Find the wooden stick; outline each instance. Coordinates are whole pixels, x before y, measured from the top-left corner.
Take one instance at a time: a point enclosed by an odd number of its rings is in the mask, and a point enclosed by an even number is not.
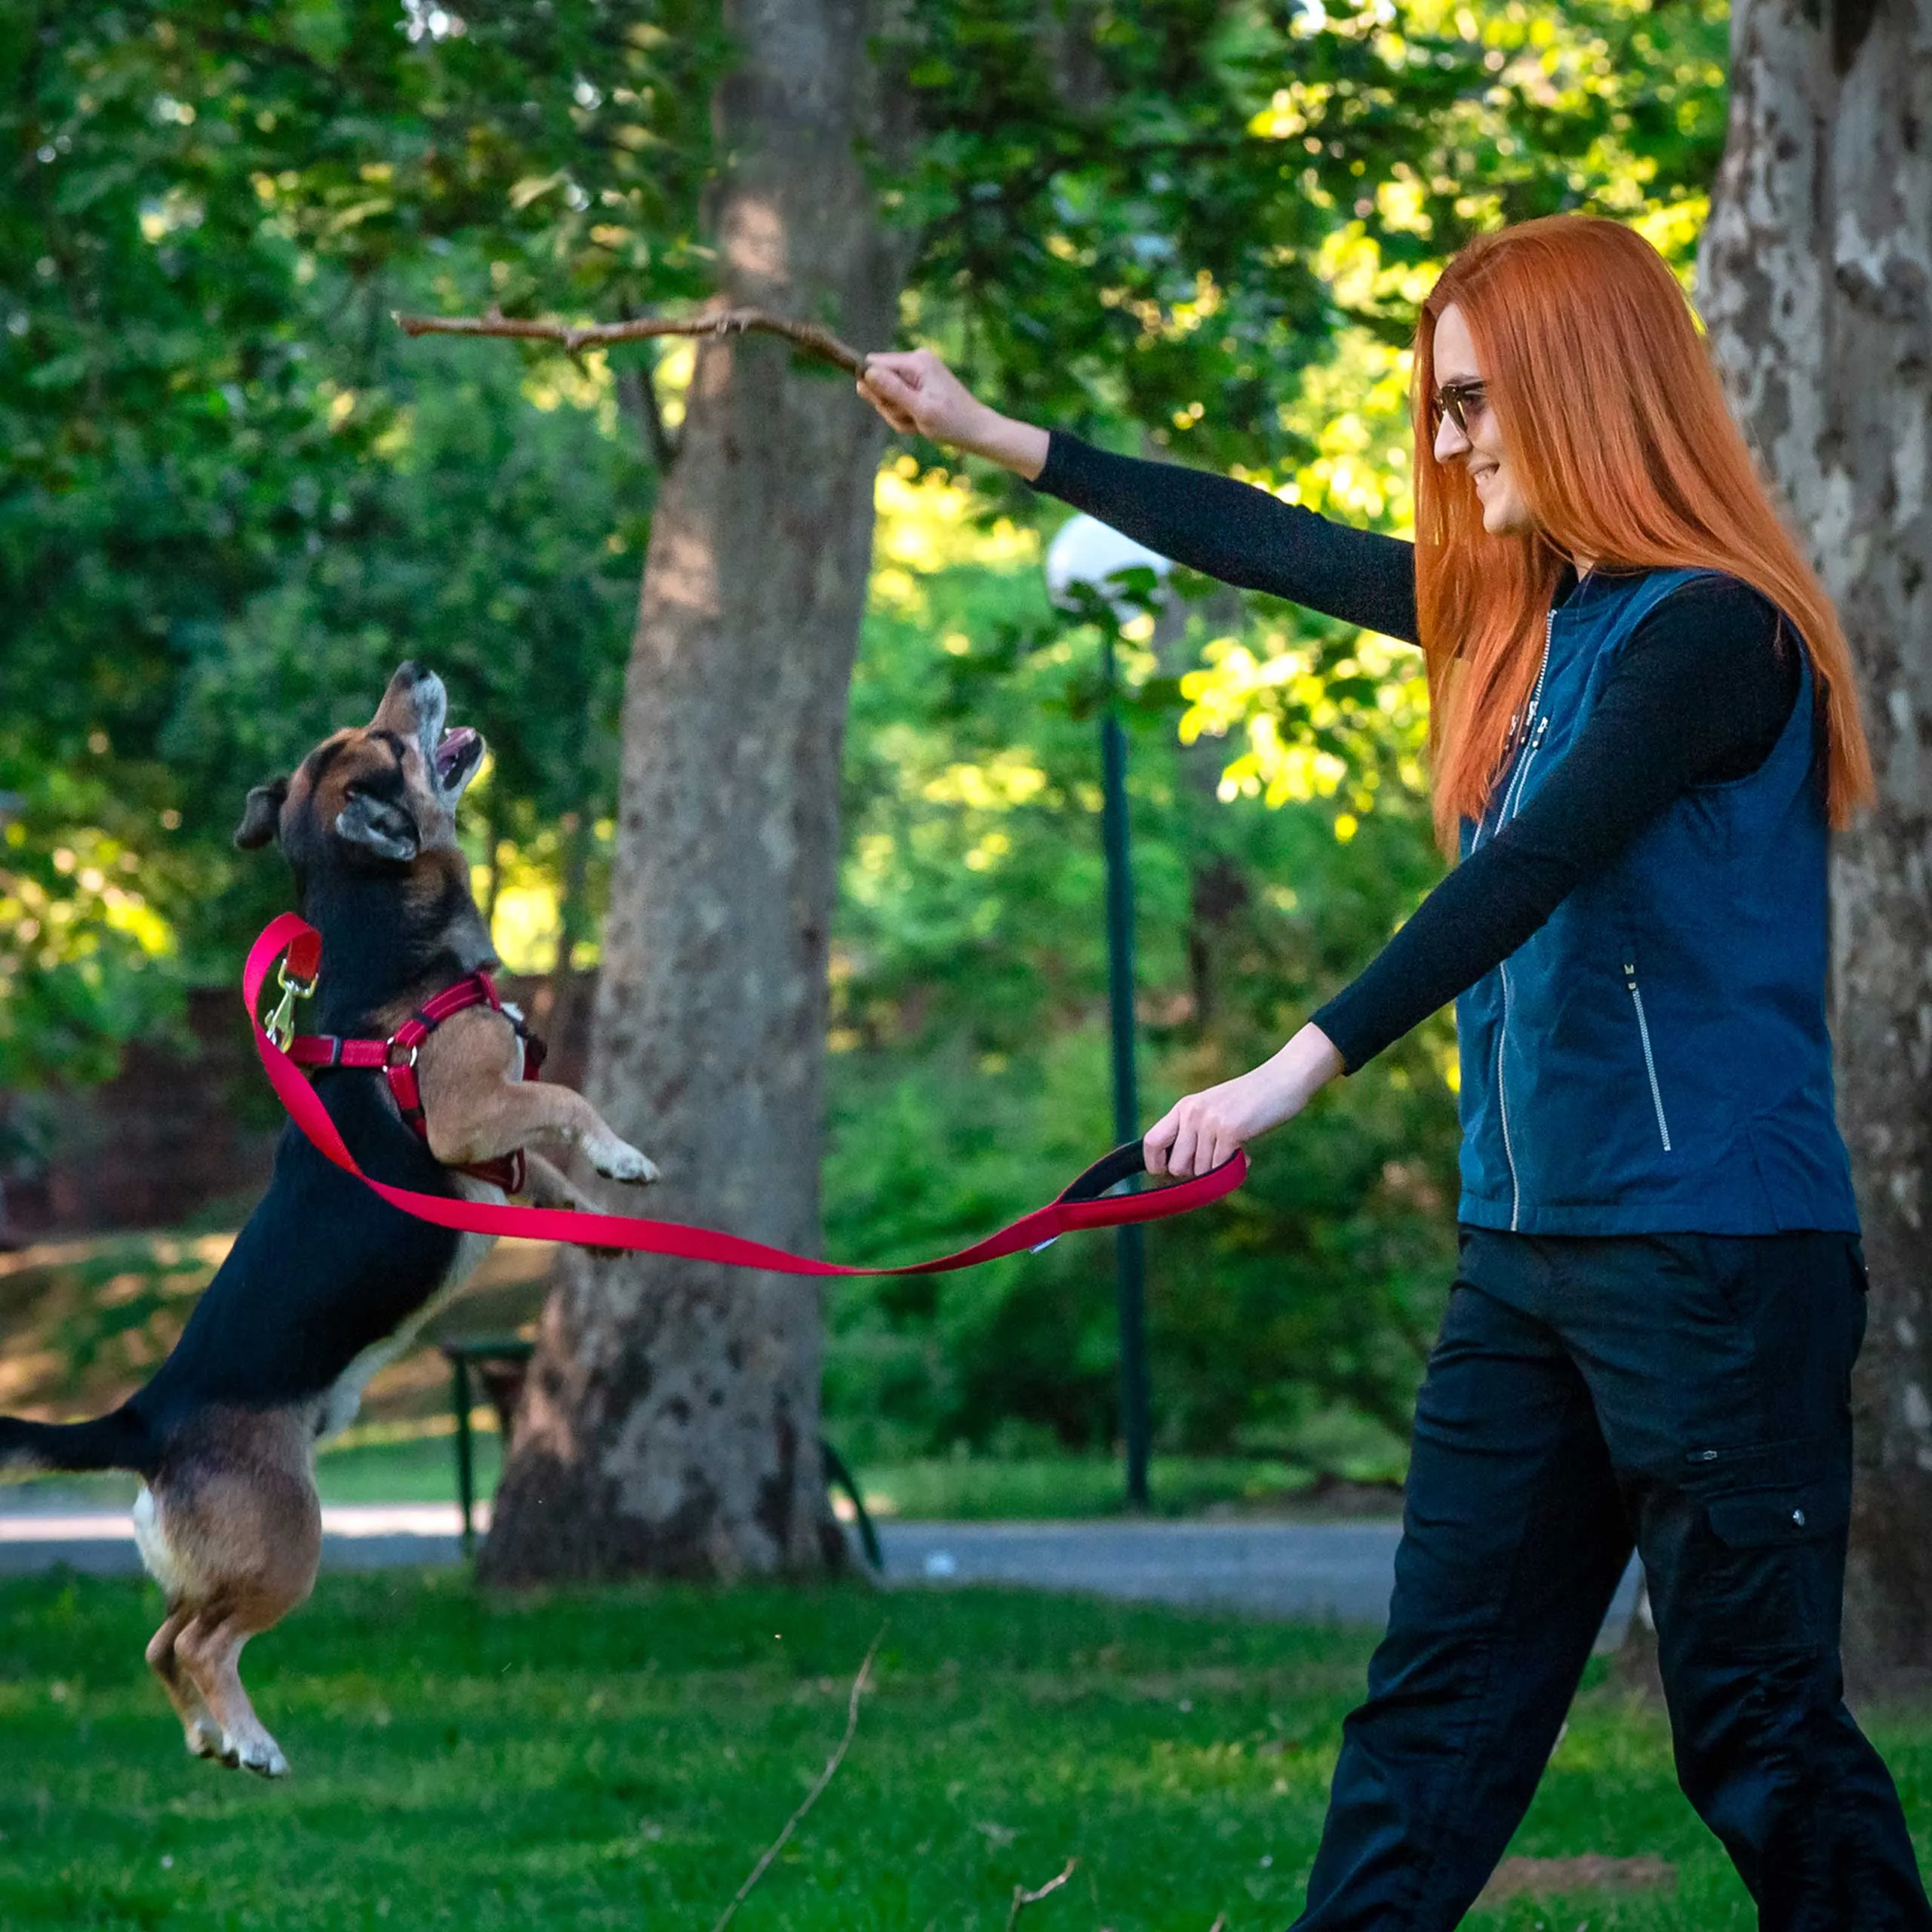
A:
[[[1079,1861],[1076,1857],[1069,1858],[1063,1870],[1035,1890],[1028,1891],[1016,1883],[1006,1924],[1007,1932],[1011,1932],[1024,1908],[1042,1900],[1067,1883]]]
[[[856,375],[862,371],[865,358],[861,353],[822,327],[747,307],[721,309],[690,318],[642,317],[617,322],[577,325],[505,317],[494,308],[481,317],[439,317],[393,313],[395,322],[411,338],[429,334],[507,337],[556,341],[574,356],[587,347],[667,336],[722,337],[734,334],[762,332],[777,334],[805,354]]]
[[[868,1687],[872,1663],[888,1626],[882,1623],[866,1654],[850,1693],[846,1727],[841,1739],[815,1783],[789,1818],[776,1839],[758,1860],[712,1927],[712,1932],[722,1932],[836,1773],[855,1733],[862,1695]]]

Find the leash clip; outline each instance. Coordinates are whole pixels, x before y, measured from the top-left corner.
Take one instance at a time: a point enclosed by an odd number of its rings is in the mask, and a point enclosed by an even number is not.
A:
[[[264,1025],[264,1030],[271,1041],[285,1054],[288,1051],[294,1035],[294,1007],[297,999],[306,1000],[314,994],[318,975],[312,975],[306,980],[291,976],[286,958],[278,967],[278,981],[283,990],[278,1001]]]

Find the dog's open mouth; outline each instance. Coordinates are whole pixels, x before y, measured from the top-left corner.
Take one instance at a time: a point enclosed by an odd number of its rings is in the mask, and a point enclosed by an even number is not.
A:
[[[481,755],[483,743],[478,734],[471,728],[456,728],[445,732],[437,746],[435,756],[437,782],[446,791],[458,783]]]

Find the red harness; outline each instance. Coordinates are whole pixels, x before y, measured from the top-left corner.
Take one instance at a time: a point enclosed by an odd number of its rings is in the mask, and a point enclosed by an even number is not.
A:
[[[488,971],[479,969],[435,995],[386,1039],[284,1032],[280,1037],[288,1059],[305,1066],[379,1069],[384,1075],[404,1120],[427,1144],[426,1123],[416,1069],[422,1044],[439,1026],[457,1013],[483,1004],[509,1020],[524,1044],[522,1078],[537,1080],[546,1054],[546,1043],[528,1028],[519,1015],[504,1007]],[[319,935],[312,946],[291,945],[281,981],[288,993],[275,1018],[285,1022],[294,999],[312,994],[319,963]],[[525,1154],[521,1147],[502,1157],[458,1167],[457,1171],[497,1186],[512,1195],[522,1191],[527,1178]]]

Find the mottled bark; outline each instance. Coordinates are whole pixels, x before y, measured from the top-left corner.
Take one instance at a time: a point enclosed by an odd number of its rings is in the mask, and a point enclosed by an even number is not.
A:
[[[811,1251],[818,1242],[828,937],[834,899],[838,771],[848,688],[869,574],[873,478],[884,432],[843,376],[799,362],[777,340],[737,337],[700,346],[676,460],[656,509],[626,700],[619,835],[596,1010],[591,1089],[608,1119],[660,1161],[666,1178],[637,1208]],[[820,1303],[812,1282],[639,1257],[605,1261],[576,1255],[562,1266],[546,1309],[482,1571],[500,1583],[638,1572],[719,1577],[811,1570],[838,1559],[817,1454]],[[716,103],[726,174],[715,211],[721,300],[819,321],[863,348],[891,341],[903,251],[880,228],[855,143],[876,132],[865,0],[737,0],[725,12],[743,58]]]
[[[1932,1667],[1932,1262],[1928,1253],[1927,1162],[1932,1154],[1932,0],[1740,1],[1734,13],[1729,138],[1700,265],[1700,302],[1735,405],[1841,614],[1857,660],[1881,794],[1876,813],[1836,842],[1833,872],[1833,1011],[1841,1118],[1854,1155],[1872,1282],[1868,1343],[1854,1386],[1860,1448],[1847,1635],[1854,1666],[1868,1683],[1898,1669]]]

